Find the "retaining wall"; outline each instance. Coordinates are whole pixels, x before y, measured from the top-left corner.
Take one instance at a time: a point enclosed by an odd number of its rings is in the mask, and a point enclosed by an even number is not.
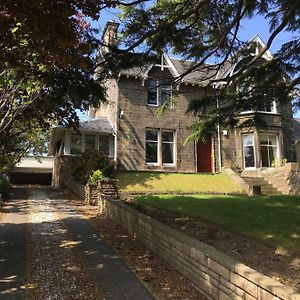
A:
[[[195,239],[189,237],[129,207],[120,201],[113,200],[104,196],[100,196],[98,202],[100,206],[100,210],[115,222],[122,226],[144,244],[193,282],[208,298],[216,300],[239,300],[243,299],[250,300],[296,300],[300,300],[300,294],[294,290],[266,276],[227,256],[213,248]]]
[[[286,165],[281,167],[271,168],[264,170],[262,170],[262,176],[282,193],[288,195],[298,195],[300,192],[300,181],[299,168],[298,163],[287,163]]]

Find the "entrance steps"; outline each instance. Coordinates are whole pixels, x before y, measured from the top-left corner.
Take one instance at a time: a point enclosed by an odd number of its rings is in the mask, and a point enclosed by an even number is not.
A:
[[[247,184],[255,190],[255,187],[261,187],[257,189],[260,189],[262,195],[270,195],[283,194],[280,192],[271,184],[262,177],[255,176],[254,174],[250,174],[253,176],[249,176],[249,174],[242,174],[241,177]]]

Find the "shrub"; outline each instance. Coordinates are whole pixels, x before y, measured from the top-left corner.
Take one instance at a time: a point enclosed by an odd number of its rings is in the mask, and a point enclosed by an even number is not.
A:
[[[98,170],[96,170],[92,172],[92,175],[90,175],[88,183],[93,184],[97,184],[97,182],[104,180],[108,180],[108,178],[104,176],[102,171]]]
[[[78,156],[74,157],[70,165],[70,170],[71,174],[75,180],[83,184],[87,183],[92,172],[96,170],[100,170],[105,178],[110,178],[114,177],[115,173],[115,165],[114,161],[101,151],[95,150],[90,150],[85,152]]]
[[[5,194],[9,188],[10,186],[10,184],[8,180],[5,176],[0,174],[0,194]]]

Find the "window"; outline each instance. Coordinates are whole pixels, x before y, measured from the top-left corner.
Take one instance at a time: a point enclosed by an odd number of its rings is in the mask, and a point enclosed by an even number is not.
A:
[[[82,135],[73,133],[71,134],[70,147],[70,154],[78,155],[85,151],[91,150],[95,149],[103,151],[105,154],[109,155],[110,143],[110,135],[84,134]]]
[[[157,130],[146,130],[146,161],[147,163],[151,163],[158,164],[158,144],[159,146],[158,135],[159,131]]]
[[[172,86],[169,81],[160,79],[149,79],[148,82],[148,95],[147,104],[150,106],[158,106],[162,105],[165,101],[169,100],[172,94]]]
[[[262,167],[271,167],[274,160],[278,158],[278,149],[279,151],[278,144],[278,140],[276,135],[261,135],[260,138],[261,153],[262,163]]]
[[[255,167],[255,160],[254,135],[252,134],[247,134],[243,135],[243,148],[244,166],[246,168],[251,168]]]
[[[95,149],[96,147],[96,136],[91,134],[86,134],[85,137],[85,149],[84,149],[85,151]]]
[[[99,150],[104,152],[105,154],[109,155],[109,136],[107,135],[100,135],[99,138]]]
[[[249,109],[246,109],[248,110],[241,112],[244,113],[255,112],[255,111],[259,112],[276,113],[277,113],[277,109],[276,98],[274,94],[274,89],[270,88],[266,89],[264,89],[260,91],[259,102],[255,108],[250,102],[249,105]],[[249,84],[246,83],[242,83],[239,88],[239,92],[246,93],[248,92],[246,91],[250,91],[251,87]],[[248,101],[251,101],[251,96],[249,100],[248,98]],[[247,102],[247,96],[245,99]],[[259,92],[259,90],[256,91]]]
[[[162,131],[162,163],[165,164],[174,164],[174,135],[172,131]]]
[[[169,130],[146,129],[146,163],[152,164],[163,165],[173,165],[175,162],[175,149],[174,132]]]
[[[71,143],[70,154],[80,154],[82,151],[83,140],[83,136],[79,134],[72,133],[71,136]]]

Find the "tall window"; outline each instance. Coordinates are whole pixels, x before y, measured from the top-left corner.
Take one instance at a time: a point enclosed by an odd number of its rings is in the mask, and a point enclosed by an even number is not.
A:
[[[146,162],[149,163],[158,163],[158,147],[159,143],[158,136],[159,131],[158,130],[150,129],[152,130],[148,129],[150,130],[146,130]]]
[[[96,147],[96,136],[91,134],[86,134],[85,137],[85,149],[84,149],[85,151],[95,149]]]
[[[174,133],[171,131],[163,131],[161,132],[162,136],[162,163],[165,164],[174,164]]]
[[[262,167],[271,167],[274,160],[278,158],[278,150],[279,152],[278,144],[278,140],[276,135],[261,135],[260,138],[261,153],[262,161]]]
[[[158,106],[162,105],[165,101],[169,100],[172,94],[172,86],[169,81],[164,80],[160,79],[149,79],[148,82],[148,95],[147,104],[151,106]]]
[[[146,163],[162,165],[174,164],[175,160],[175,149],[174,132],[169,130],[150,129],[146,129]]]
[[[82,152],[83,142],[83,136],[79,134],[73,133],[71,135],[71,143],[70,154],[80,154]]]
[[[99,150],[104,152],[105,154],[109,155],[109,136],[105,135],[99,135]]]
[[[255,167],[255,161],[254,142],[254,135],[252,134],[246,134],[244,135],[243,136],[243,151],[244,163],[244,167],[247,168]]]

